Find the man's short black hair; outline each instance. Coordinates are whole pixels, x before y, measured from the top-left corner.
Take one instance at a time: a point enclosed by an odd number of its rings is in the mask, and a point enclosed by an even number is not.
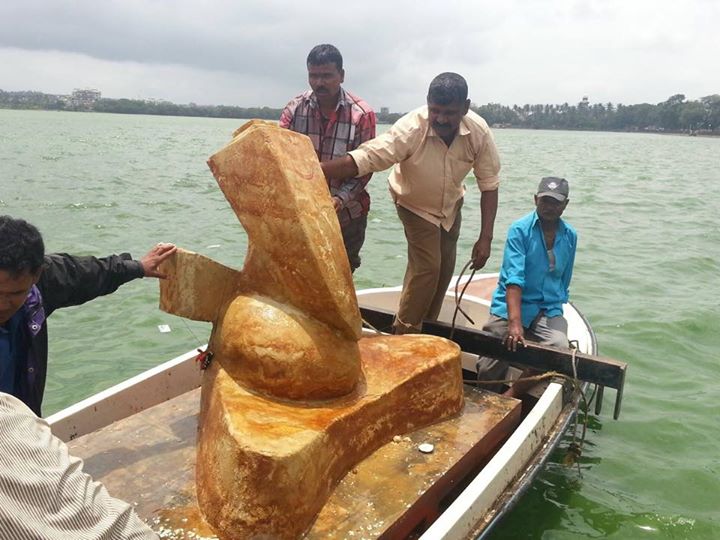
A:
[[[464,78],[456,73],[446,72],[440,74],[433,79],[430,84],[427,98],[429,102],[439,105],[445,105],[463,103],[467,100],[468,92],[468,87]]]
[[[339,71],[343,69],[343,59],[339,50],[334,46],[330,44],[321,44],[314,47],[313,48],[308,55],[306,64],[315,66],[334,63]]]
[[[36,274],[43,267],[45,250],[42,237],[38,229],[33,225],[21,219],[15,219],[10,216],[0,216],[0,269],[14,276],[24,273]]]

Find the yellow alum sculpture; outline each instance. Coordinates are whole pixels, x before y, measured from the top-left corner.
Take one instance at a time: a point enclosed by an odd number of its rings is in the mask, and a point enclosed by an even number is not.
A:
[[[200,255],[181,250],[165,266],[170,278],[161,283],[161,309],[184,317],[214,322],[209,348],[215,355],[203,378],[197,449],[196,490],[201,512],[221,539],[300,538],[309,528],[338,481],[362,459],[396,436],[459,413],[463,405],[460,351],[453,342],[429,336],[393,336],[361,337],[361,318],[337,219],[310,139],[267,122],[251,121],[235,134],[234,139],[207,162],[226,197],[249,235],[249,248],[242,271],[233,270]]]

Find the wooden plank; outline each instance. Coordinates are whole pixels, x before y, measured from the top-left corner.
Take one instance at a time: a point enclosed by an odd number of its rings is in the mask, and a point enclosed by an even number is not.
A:
[[[518,400],[466,387],[465,410],[459,416],[401,437],[385,445],[361,463],[342,480],[319,516],[307,538],[343,538],[373,536],[387,538],[402,538],[441,512],[444,500],[450,498],[463,477],[476,472],[520,423],[521,406]],[[214,536],[198,510],[194,492],[195,440],[199,394],[198,389],[69,442],[71,453],[84,459],[86,471],[105,484],[111,494],[132,503],[139,514],[159,533],[171,534],[170,538],[195,538],[190,533],[209,539]],[[424,442],[434,443],[435,450],[431,455],[418,452],[418,445]]]
[[[479,330],[462,327],[456,327],[452,333],[452,339],[466,352],[495,358],[514,364],[520,364],[545,371],[555,371],[573,377],[572,355],[571,351],[528,342],[526,346],[515,352],[508,351],[501,339],[489,333]],[[622,392],[627,364],[613,359],[577,352],[575,356],[577,376],[580,380],[614,388]],[[394,314],[389,311],[360,306],[362,318],[381,331],[388,331],[391,327]],[[423,333],[448,338],[450,337],[452,329],[449,324],[437,321],[423,321]]]

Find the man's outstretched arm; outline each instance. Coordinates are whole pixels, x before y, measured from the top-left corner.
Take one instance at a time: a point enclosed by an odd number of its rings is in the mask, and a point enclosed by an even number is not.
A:
[[[498,203],[498,190],[481,191],[481,228],[480,235],[473,247],[472,254],[472,269],[479,269],[484,267],[491,254],[491,246]]]
[[[324,162],[320,164],[323,172],[326,178],[335,178],[339,179],[352,178],[358,176],[358,168],[353,158],[349,154],[338,158]]]
[[[132,280],[147,277],[165,277],[158,271],[158,266],[175,252],[176,248],[173,244],[160,243],[155,246],[140,260],[135,260],[127,253],[100,258],[85,256],[78,257],[65,254],[50,254],[45,256],[45,266],[41,274],[38,286],[42,293],[47,316],[58,308],[82,304],[97,297],[113,293],[122,285]]]

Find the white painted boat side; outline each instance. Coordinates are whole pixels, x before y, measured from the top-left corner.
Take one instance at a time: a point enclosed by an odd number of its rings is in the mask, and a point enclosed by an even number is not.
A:
[[[468,274],[461,276],[457,276],[456,280],[451,282],[451,288],[455,288],[456,281],[460,286],[465,284],[472,279],[474,281],[481,279],[489,279],[487,278],[496,279],[499,277],[499,272],[493,273],[483,273],[472,275],[473,274]]]
[[[202,372],[193,360],[198,353],[195,349],[96,394],[46,418],[54,434],[62,440],[67,441],[91,432],[124,418],[187,392],[200,386],[201,382]]]
[[[541,446],[556,421],[563,407],[562,395],[564,391],[561,384],[551,383],[536,405],[499,451],[449,507],[430,527],[420,538],[424,540],[458,540],[466,538],[476,528],[478,519],[487,514],[501,494],[525,468],[528,461]]]

